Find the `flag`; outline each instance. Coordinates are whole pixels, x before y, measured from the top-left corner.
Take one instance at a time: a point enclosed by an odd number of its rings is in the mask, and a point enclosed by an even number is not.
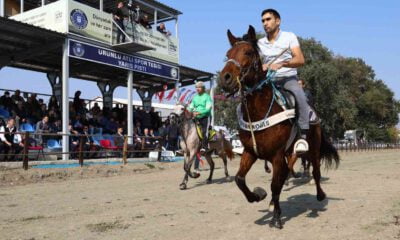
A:
[[[167,96],[166,99],[167,100],[169,101],[169,99],[170,101],[173,96],[176,90],[176,88],[174,88],[171,90],[170,91]]]
[[[183,102],[187,95],[191,90],[188,90],[180,97],[179,102]]]
[[[196,93],[196,91],[192,91],[187,97],[185,100],[187,103],[190,103],[192,99]]]

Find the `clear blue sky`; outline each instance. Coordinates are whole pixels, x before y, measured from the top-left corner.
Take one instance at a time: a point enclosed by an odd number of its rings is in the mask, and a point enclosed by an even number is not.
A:
[[[321,42],[336,54],[348,57],[360,57],[375,70],[377,78],[381,79],[396,93],[396,98],[400,100],[400,33],[399,29],[400,23],[400,0],[373,1],[351,0],[323,1],[307,0],[297,1],[293,0],[279,1],[208,0],[200,1],[168,0],[158,0],[184,13],[179,18],[180,52],[180,58],[181,64],[203,70],[215,72],[222,68],[224,56],[229,46],[226,35],[227,28],[231,30],[235,35],[241,35],[246,32],[249,24],[253,25],[258,31],[262,31],[260,16],[261,11],[266,8],[275,8],[282,14],[282,30],[291,31],[302,37],[308,38],[313,37]],[[0,88],[18,89],[47,93],[51,93],[51,88],[44,74],[35,73],[8,68],[0,70]],[[84,98],[90,98],[101,95],[94,83],[84,81],[72,80],[70,84],[70,96],[78,89],[82,90]],[[126,97],[126,88],[117,88],[115,97]],[[170,29],[173,25],[167,25]]]

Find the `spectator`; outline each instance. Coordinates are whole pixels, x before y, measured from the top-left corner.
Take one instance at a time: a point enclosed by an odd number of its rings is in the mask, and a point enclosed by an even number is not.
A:
[[[42,134],[51,132],[50,131],[50,127],[48,123],[49,119],[49,117],[48,116],[44,116],[43,119],[36,124],[36,133],[38,133],[37,138],[39,144],[42,145],[44,141],[47,141],[45,140],[49,138],[47,137],[42,135]]]
[[[123,147],[124,143],[124,138],[123,129],[122,127],[118,127],[117,132],[117,133],[114,137],[114,142],[115,146],[119,147]]]
[[[7,122],[6,126],[1,126],[0,129],[0,139],[3,146],[2,146],[4,153],[5,155],[6,153],[5,159],[6,161],[9,160],[13,161],[16,155],[23,149],[23,145],[22,140],[20,134],[17,134],[17,129],[15,126],[15,122],[14,118],[9,118]],[[8,159],[8,155],[10,155],[10,158]]]
[[[145,128],[144,131],[143,145],[143,149],[154,149],[155,147],[155,145],[154,136],[151,136],[148,128]]]
[[[6,109],[9,111],[11,111],[13,108],[13,102],[10,96],[10,93],[7,91],[5,91],[3,96],[0,97],[0,105],[1,105]]]
[[[179,128],[176,122],[177,121],[172,121],[170,125],[168,126],[167,131],[167,137],[168,145],[167,149],[172,151],[176,151],[178,149],[177,142],[178,144],[179,132]]]
[[[48,106],[48,109],[58,109],[60,108],[56,97],[53,94],[50,98]]]
[[[85,136],[82,138],[83,142],[83,148],[84,154],[83,154],[85,158],[92,158],[94,155],[96,150],[98,150],[94,144],[94,141],[92,137],[89,133],[89,128],[86,124],[83,128],[83,132],[81,133]]]
[[[79,150],[79,140],[78,131],[74,130],[71,124],[69,124],[69,134],[71,134],[69,138],[69,148],[71,153],[71,157],[72,159],[76,158],[76,151]]]
[[[170,31],[167,31],[164,23],[160,23],[160,24],[157,28],[158,31],[163,34],[167,36],[171,36],[171,35]]]
[[[21,103],[25,102],[24,98],[21,96],[20,95],[20,90],[17,89],[14,93],[15,94],[11,96],[11,98],[14,104],[18,104],[19,102],[23,102]]]
[[[77,114],[81,114],[82,108],[81,103],[82,103],[80,98],[81,92],[82,91],[76,91],[74,95],[73,103],[73,107],[75,111]]]
[[[144,28],[148,29],[152,29],[152,27],[149,22],[149,18],[147,14],[144,14],[142,18],[140,19],[140,23]]]
[[[114,13],[114,19],[117,25],[118,25],[117,34],[117,43],[118,45],[121,41],[121,35],[122,37],[122,43],[126,42],[125,41],[126,35],[125,37],[125,32],[124,17],[125,19],[127,15],[125,10],[124,3],[123,1],[119,1],[117,5],[117,7]]]

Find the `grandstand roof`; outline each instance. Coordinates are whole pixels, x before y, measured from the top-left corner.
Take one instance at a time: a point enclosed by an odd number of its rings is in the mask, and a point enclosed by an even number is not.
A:
[[[61,72],[62,62],[62,47],[67,35],[37,27],[27,24],[9,19],[0,17],[0,55],[0,68],[6,66],[10,66],[18,68],[46,73],[51,72]],[[120,86],[127,86],[127,70],[78,59],[70,58],[70,77],[75,78],[98,82],[112,82]],[[167,85],[168,89],[173,88],[176,80],[167,79],[160,77],[142,73],[134,72],[133,85],[134,88],[151,88],[158,91],[162,89],[163,85]],[[180,80],[183,86],[194,84],[196,80],[208,81],[213,77],[212,73],[198,70],[180,65]]]

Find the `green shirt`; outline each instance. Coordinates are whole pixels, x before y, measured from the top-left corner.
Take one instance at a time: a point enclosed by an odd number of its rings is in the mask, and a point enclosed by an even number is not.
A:
[[[208,93],[204,93],[200,95],[198,94],[195,95],[189,106],[189,111],[194,112],[198,112],[201,113],[195,117],[198,118],[209,117],[211,114],[212,104],[212,100],[209,94]]]

